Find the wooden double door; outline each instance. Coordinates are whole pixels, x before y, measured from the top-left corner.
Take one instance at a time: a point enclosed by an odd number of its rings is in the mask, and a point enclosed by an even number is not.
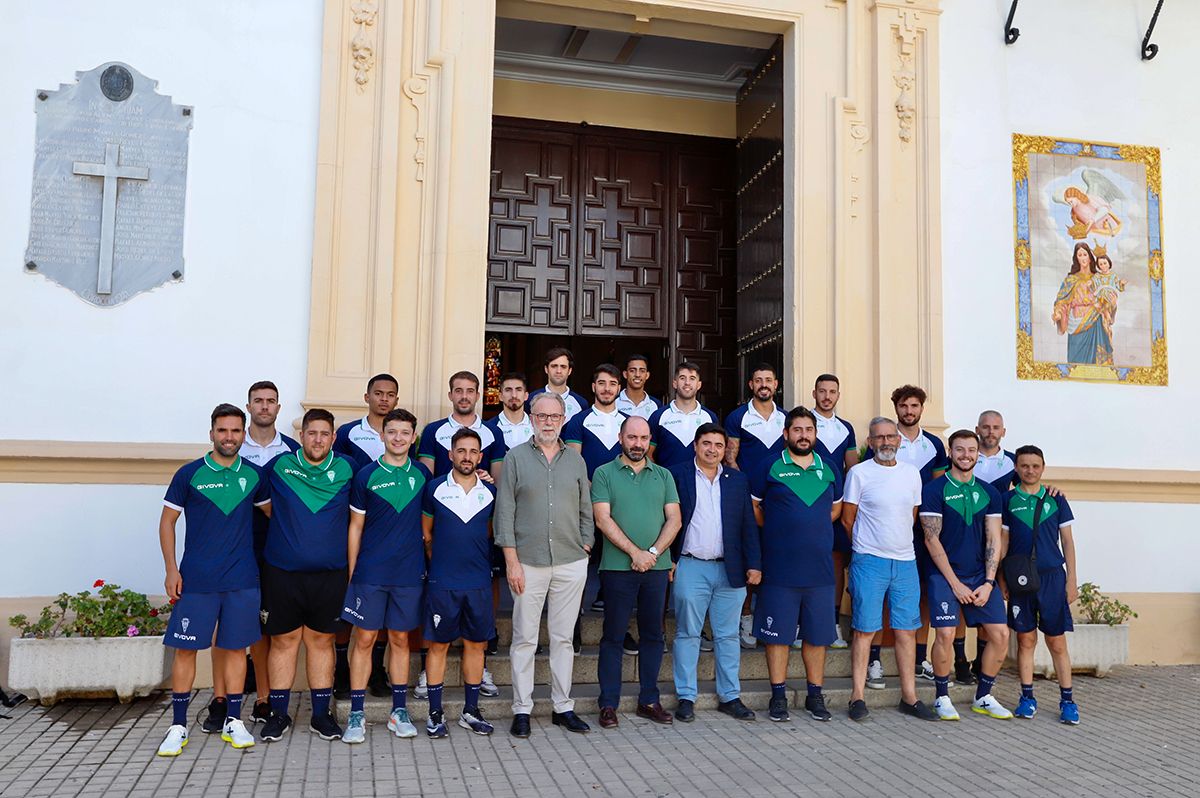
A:
[[[546,349],[579,336],[661,340],[671,367],[684,359],[701,365],[706,399],[725,405],[718,397],[738,398],[736,313],[737,307],[736,145],[735,141],[503,118],[496,118],[493,131],[488,264],[487,321],[488,331],[545,335]],[[590,371],[591,364],[580,364],[580,371]]]

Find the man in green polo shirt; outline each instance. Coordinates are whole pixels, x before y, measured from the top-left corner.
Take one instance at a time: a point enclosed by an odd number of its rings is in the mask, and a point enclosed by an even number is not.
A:
[[[671,472],[649,461],[650,427],[646,420],[635,416],[624,419],[620,429],[621,456],[595,470],[591,491],[595,524],[605,537],[600,572],[606,603],[598,669],[600,686],[600,727],[609,729],[618,725],[616,710],[620,697],[623,640],[636,604],[640,642],[638,659],[640,686],[637,714],[660,724],[672,724],[672,716],[661,707],[657,682],[663,654],[663,611],[672,563],[668,550],[681,525],[679,498]]]

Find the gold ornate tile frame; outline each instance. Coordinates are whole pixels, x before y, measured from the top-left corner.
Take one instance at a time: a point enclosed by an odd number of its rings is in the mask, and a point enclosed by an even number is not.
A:
[[[1168,385],[1167,345],[1165,332],[1160,157],[1159,148],[1019,134],[1013,134],[1014,240],[1017,324],[1017,377],[1032,380],[1082,380],[1158,386]],[[1108,358],[1102,344],[1092,362],[1051,359],[1039,358],[1035,348],[1034,322],[1036,313],[1047,313],[1045,301],[1035,307],[1033,267],[1052,254],[1039,252],[1036,240],[1037,213],[1048,230],[1054,214],[1072,224],[1052,227],[1064,245],[1073,246],[1072,257],[1077,256],[1081,241],[1100,258],[1115,245],[1123,229],[1121,199],[1144,203],[1143,214],[1145,242],[1136,241],[1139,261],[1121,263],[1123,273],[1148,279],[1148,345],[1141,363],[1121,361],[1114,353],[1111,320],[1116,314],[1115,303],[1103,331]],[[1135,184],[1136,197],[1127,196],[1105,173],[1104,161],[1134,163],[1144,165],[1144,184]],[[1038,159],[1058,179],[1052,180],[1038,175],[1032,161],[1042,155],[1053,159]],[[1049,186],[1083,182],[1084,188],[1072,185],[1052,195]],[[1064,208],[1040,204],[1039,191]],[[1112,297],[1118,297],[1116,287],[1100,285]],[[1119,280],[1119,291],[1125,292],[1125,280]],[[1063,288],[1051,309],[1062,299]]]

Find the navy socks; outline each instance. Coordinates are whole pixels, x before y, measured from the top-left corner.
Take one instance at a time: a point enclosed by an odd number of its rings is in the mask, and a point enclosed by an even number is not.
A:
[[[180,725],[186,728],[188,724],[187,714],[190,703],[191,695],[190,691],[181,693],[172,693],[173,725]]]

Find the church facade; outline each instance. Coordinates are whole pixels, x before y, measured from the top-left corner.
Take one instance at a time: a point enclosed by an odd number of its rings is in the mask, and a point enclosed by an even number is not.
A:
[[[916,0],[311,0],[169,9],[148,3],[120,21],[84,2],[24,8],[0,36],[16,65],[0,95],[8,126],[0,131],[1,293],[7,300],[1,340],[0,500],[8,526],[2,618],[103,579],[149,591],[161,591],[156,532],[162,490],[177,465],[204,452],[209,410],[222,400],[240,404],[249,383],[274,379],[289,419],[323,406],[345,421],[362,414],[365,380],[383,370],[400,378],[400,402],[425,422],[447,413],[445,377],[461,368],[484,374],[486,357],[540,379],[540,351],[565,344],[580,354],[573,386],[585,393],[592,364],[636,352],[651,356],[659,390],[671,366],[684,358],[702,363],[708,403],[727,411],[744,399],[744,368],[762,359],[779,364],[785,404],[807,403],[817,374],[836,372],[844,394],[839,410],[863,437],[895,386],[913,382],[930,393],[922,425],[937,433],[972,426],[983,409],[1004,413],[1008,449],[1031,442],[1047,451],[1047,480],[1064,489],[1075,511],[1080,576],[1133,605],[1132,662],[1200,662],[1200,578],[1184,565],[1200,555],[1195,526],[1200,480],[1184,436],[1200,378],[1200,322],[1181,301],[1200,280],[1186,265],[1187,216],[1200,205],[1200,139],[1181,115],[1173,87],[1200,62],[1180,32],[1200,21],[1200,9],[1167,7],[1152,61],[1138,57],[1151,11],[1130,0],[1105,6],[1073,0],[1018,10],[1019,39],[1004,43],[1008,3]],[[110,60],[129,64],[194,113],[188,165],[183,277],[114,307],[94,307],[24,266],[35,143],[34,97]],[[1020,218],[1014,213],[1014,136],[1154,147],[1159,256],[1157,320],[1164,368],[1153,381],[1061,379],[1022,365]],[[1101,217],[1087,232],[1117,230]]]

